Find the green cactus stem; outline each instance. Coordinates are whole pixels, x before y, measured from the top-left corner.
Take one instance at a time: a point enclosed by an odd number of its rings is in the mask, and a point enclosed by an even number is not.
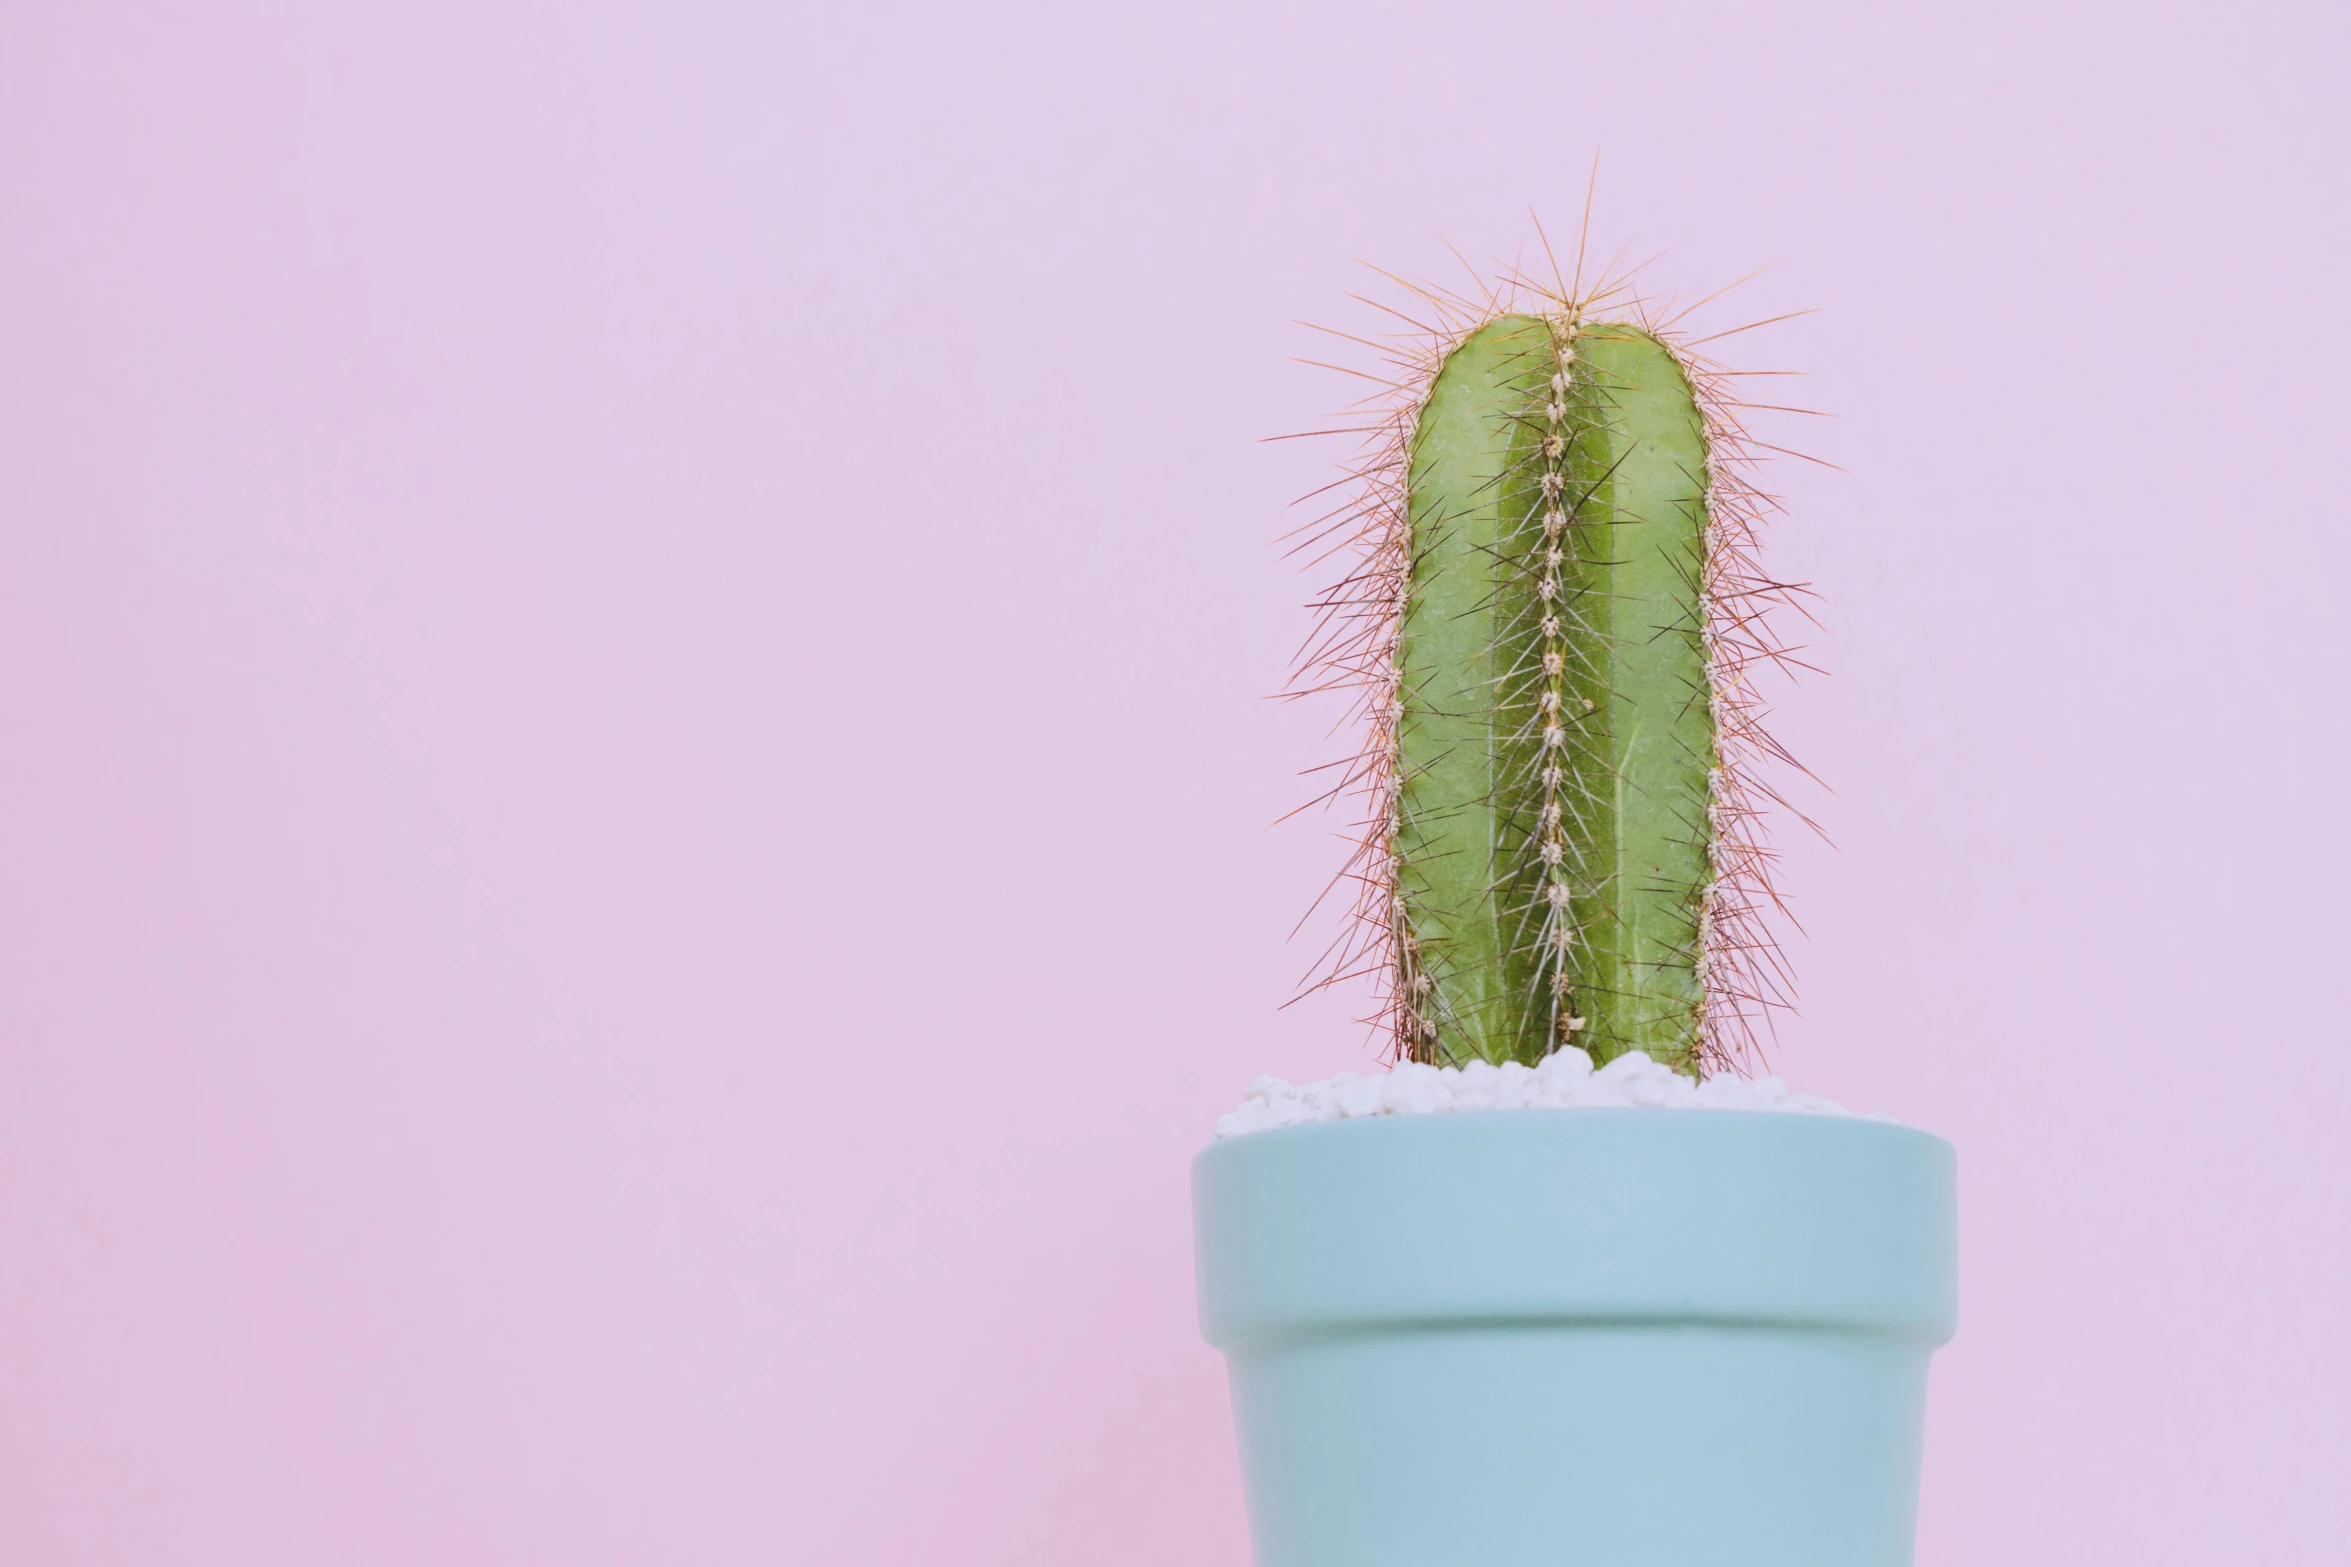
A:
[[[1391,791],[1392,933],[1406,1055],[1419,1060],[1535,1061],[1570,1042],[1604,1060],[1635,1048],[1695,1076],[1704,1054],[1719,747],[1707,632],[1710,533],[1707,425],[1683,365],[1660,338],[1634,326],[1586,323],[1571,314],[1503,314],[1472,331],[1442,362],[1407,443],[1409,546],[1397,643]]]

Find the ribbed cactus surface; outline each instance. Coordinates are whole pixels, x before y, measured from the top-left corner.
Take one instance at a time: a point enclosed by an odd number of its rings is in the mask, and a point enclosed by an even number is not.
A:
[[[1694,1074],[1701,1062],[1717,865],[1719,750],[1708,628],[1711,546],[1708,428],[1684,365],[1660,338],[1635,326],[1583,322],[1572,314],[1501,314],[1473,330],[1443,359],[1407,438],[1405,511],[1409,532],[1396,629],[1388,843],[1392,951],[1405,1054],[1428,1061],[1533,1061],[1570,1042],[1603,1060],[1633,1048]]]

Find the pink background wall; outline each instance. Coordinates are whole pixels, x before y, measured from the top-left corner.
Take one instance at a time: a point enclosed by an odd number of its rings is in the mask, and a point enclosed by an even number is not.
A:
[[[10,4],[0,20],[0,1558],[19,1564],[1240,1563],[1246,1559],[1220,1368],[1191,1325],[1185,1161],[1249,1076],[1365,1065],[1342,1000],[1274,1013],[1312,952],[1284,935],[1334,861],[1317,827],[1267,829],[1326,750],[1319,714],[1273,705],[1309,589],[1269,547],[1335,453],[1257,438],[1321,423],[1345,393],[1294,316],[1363,327],[1356,256],[1419,274],[1515,250],[1531,203],[1564,229],[1601,149],[1600,236],[1659,250],[1665,288],[1707,287],[1774,260],[1737,311],[1823,310],[1754,338],[1745,363],[1810,369],[1808,446],[1847,471],[1788,468],[1776,563],[1825,594],[1822,677],[1781,703],[1781,732],[1837,789],[1808,797],[1841,847],[1784,834],[1807,1002],[1774,1059],[1797,1082],[1950,1134],[1965,1161],[1965,1322],[1934,1389],[1923,1563],[2337,1563],[2351,1533],[2344,840],[2347,18],[2339,6],[1664,7],[884,8],[490,3]]]

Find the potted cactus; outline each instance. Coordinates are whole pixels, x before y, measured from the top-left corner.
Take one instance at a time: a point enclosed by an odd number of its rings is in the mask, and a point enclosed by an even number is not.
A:
[[[1368,742],[1349,778],[1369,825],[1348,876],[1363,898],[1333,971],[1374,977],[1394,1071],[1301,1095],[1278,1084],[1258,1089],[1193,1169],[1203,1330],[1228,1361],[1259,1567],[1734,1567],[1890,1567],[1910,1561],[1927,1363],[1954,1328],[1954,1152],[1940,1139],[1875,1118],[1766,1112],[1825,1106],[1738,1076],[1759,1009],[1782,1000],[1751,768],[1774,753],[1756,726],[1749,673],[1779,652],[1759,612],[1785,591],[1755,569],[1750,447],[1726,379],[1618,290],[1566,284],[1434,301],[1443,318],[1404,365],[1355,501],[1335,519],[1362,548],[1325,610],[1320,670],[1359,687]]]

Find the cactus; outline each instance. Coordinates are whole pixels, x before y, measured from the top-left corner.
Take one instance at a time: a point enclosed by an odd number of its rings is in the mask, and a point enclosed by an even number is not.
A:
[[[1754,778],[1755,761],[1783,756],[1759,730],[1751,667],[1788,657],[1761,611],[1796,591],[1753,568],[1755,524],[1772,503],[1746,477],[1756,454],[1723,371],[1681,344],[1620,288],[1538,288],[1514,278],[1513,298],[1420,291],[1441,317],[1402,357],[1355,496],[1330,520],[1366,554],[1321,606],[1325,634],[1310,648],[1308,687],[1351,682],[1367,696],[1369,742],[1344,779],[1369,805],[1352,875],[1363,892],[1354,929],[1325,969],[1326,979],[1370,971],[1382,984],[1381,1020],[1399,1057],[1440,1063],[1534,1061],[1569,1043],[1603,1061],[1636,1048],[1690,1075],[1738,1063],[1764,1010],[1786,1002],[1785,972],[1760,913],[1772,900],[1755,807],[1775,797]]]

